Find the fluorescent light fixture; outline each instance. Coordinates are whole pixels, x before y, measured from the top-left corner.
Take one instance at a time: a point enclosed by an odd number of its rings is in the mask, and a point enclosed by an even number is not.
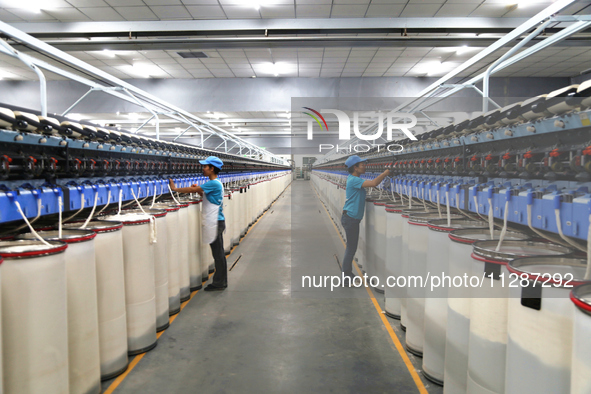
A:
[[[116,57],[115,56],[115,53],[112,51],[108,49],[105,49],[101,52],[104,54],[112,58]]]
[[[83,119],[85,117],[82,114],[78,113],[70,113],[65,116],[70,119],[79,121]]]
[[[276,63],[264,63],[259,65],[255,65],[257,70],[265,74],[271,74],[277,77],[282,74],[285,74],[296,71],[296,66],[292,64],[283,62],[278,62]]]
[[[130,113],[127,115],[129,119],[136,120],[140,119],[140,114],[136,113]]]
[[[456,50],[456,54],[459,55],[461,55],[470,51],[472,49],[467,46],[468,45],[464,45],[462,46]]]
[[[536,0],[506,0],[505,4],[508,6],[516,6],[518,7],[523,6],[527,6],[533,4],[534,4],[538,1]]]
[[[153,64],[140,63],[136,63],[131,66],[123,66],[122,71],[132,75],[144,78],[156,77],[164,75],[164,71],[157,66]]]
[[[252,7],[256,10],[259,10],[261,5],[267,5],[275,3],[275,1],[273,0],[236,0],[235,3],[240,4],[246,6]]]
[[[2,70],[0,70],[0,80],[7,79],[18,79],[18,76],[15,74]]]

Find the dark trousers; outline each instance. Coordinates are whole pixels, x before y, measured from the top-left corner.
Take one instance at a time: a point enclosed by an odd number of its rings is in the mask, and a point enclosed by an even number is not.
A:
[[[342,270],[345,275],[348,275],[352,273],[352,262],[356,252],[358,246],[359,236],[359,228],[361,220],[352,218],[347,215],[345,211],[343,211],[341,222],[345,231],[346,235],[346,249],[342,265]]]
[[[213,278],[212,285],[218,287],[227,287],[227,262],[225,256],[223,241],[223,232],[226,228],[225,221],[218,221],[218,228],[217,237],[214,242],[210,244],[211,249],[212,253],[215,263],[215,272]]]

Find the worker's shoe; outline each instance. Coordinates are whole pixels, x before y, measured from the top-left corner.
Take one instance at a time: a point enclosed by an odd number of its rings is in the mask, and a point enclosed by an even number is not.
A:
[[[221,287],[223,286],[215,286],[211,284],[204,289],[204,291],[222,291],[226,289],[227,287],[228,286]]]

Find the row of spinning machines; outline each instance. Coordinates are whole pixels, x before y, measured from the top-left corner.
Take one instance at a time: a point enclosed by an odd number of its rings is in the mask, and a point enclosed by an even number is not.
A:
[[[200,173],[199,160],[211,155],[219,156],[225,163],[219,178],[224,186],[223,212],[225,216],[224,249],[228,254],[256,221],[282,193],[291,181],[290,170],[284,166],[169,142],[154,140],[128,133],[82,125],[66,119],[44,118],[29,111],[0,108],[0,152],[3,164],[0,185],[0,294],[1,302],[0,393],[101,393],[101,380],[111,379],[126,371],[131,356],[155,349],[158,333],[169,327],[169,316],[179,313],[184,302],[207,281],[214,268],[210,247],[202,242],[201,198],[197,195],[179,195],[168,188],[169,178],[180,188],[208,181]]]
[[[461,123],[444,127],[418,136],[418,141],[396,141],[406,148],[399,153],[370,152],[362,156],[368,159],[365,179],[373,179],[388,166],[393,167],[393,175],[368,192],[365,217],[361,222],[357,266],[366,273],[379,279],[375,292],[384,294],[386,315],[399,320],[408,351],[422,358],[422,372],[430,380],[443,386],[444,393],[591,393],[591,265],[589,261],[591,161],[590,82],[568,87],[480,115]],[[312,180],[333,220],[343,235],[340,219],[345,199],[346,171],[344,157],[315,167]]]

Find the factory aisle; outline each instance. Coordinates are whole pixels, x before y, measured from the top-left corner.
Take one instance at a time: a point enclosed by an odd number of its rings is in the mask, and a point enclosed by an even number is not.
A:
[[[251,230],[227,260],[229,268],[241,255],[240,260],[229,274],[229,286],[226,291],[210,293],[199,291],[160,338],[157,347],[146,355],[117,387],[114,393],[309,393],[320,392],[415,393],[419,391],[400,355],[397,351],[365,289],[341,289],[335,297],[322,297],[307,293],[292,292],[292,267],[313,267],[314,273],[339,274],[334,253],[342,257],[343,245],[309,181],[295,181]],[[441,389],[424,382],[430,393],[441,393]],[[366,292],[365,297],[352,297],[350,291]],[[416,368],[420,370],[420,362],[412,358]],[[111,382],[104,382],[103,389],[108,388]]]

